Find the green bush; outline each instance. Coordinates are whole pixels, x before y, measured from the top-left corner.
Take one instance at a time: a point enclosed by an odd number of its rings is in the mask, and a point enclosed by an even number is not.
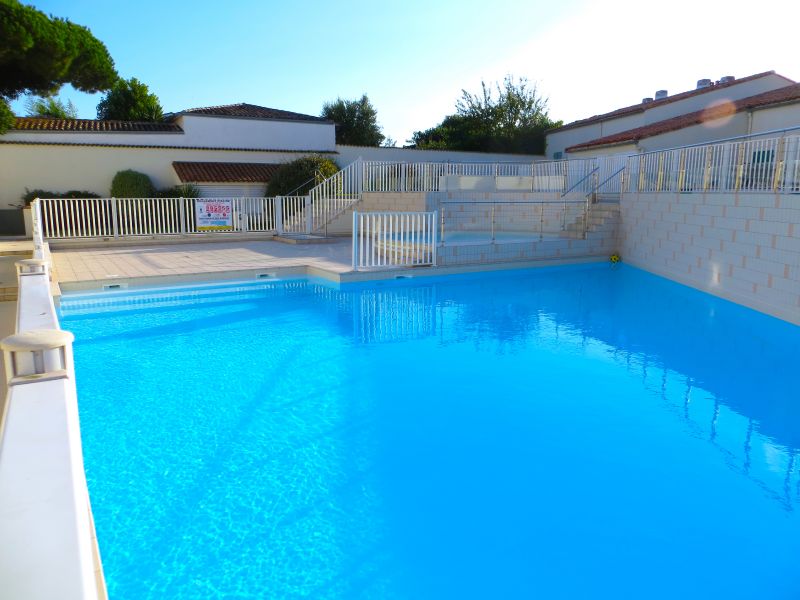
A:
[[[29,190],[26,187],[26,191],[22,198],[25,206],[28,206],[35,198],[56,199],[60,199],[75,198],[79,199],[100,198],[100,196],[91,192],[73,190],[63,193],[39,189]]]
[[[189,183],[187,184],[183,184],[160,190],[156,193],[157,197],[164,198],[199,198],[199,189],[194,185]]]
[[[111,190],[112,197],[119,198],[150,198],[155,196],[155,189],[149,177],[145,174],[131,170],[117,172],[112,181]]]
[[[318,155],[311,155],[296,160],[283,165],[277,170],[268,183],[266,193],[267,197],[283,195],[304,195],[314,186],[335,174],[339,169],[338,165],[331,159]]]

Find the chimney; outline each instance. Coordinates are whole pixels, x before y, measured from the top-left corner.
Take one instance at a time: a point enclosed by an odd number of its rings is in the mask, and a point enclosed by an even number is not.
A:
[[[642,99],[642,104],[645,104],[653,102],[653,98],[651,97],[646,97]]]
[[[668,97],[668,91],[663,89],[655,92],[655,100],[660,100],[665,98]]]
[[[711,82],[712,83],[710,79],[699,79],[701,80],[697,80],[697,84],[696,89],[703,89],[711,86]]]
[[[724,84],[729,83],[735,81],[735,77],[730,75],[722,76],[719,82],[720,84]]]

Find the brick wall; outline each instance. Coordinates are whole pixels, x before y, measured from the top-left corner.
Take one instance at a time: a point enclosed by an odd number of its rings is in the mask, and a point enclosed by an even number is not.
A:
[[[792,322],[800,324],[800,195],[780,194],[684,194],[662,193],[624,193],[621,203],[620,249],[625,262],[663,276]]]

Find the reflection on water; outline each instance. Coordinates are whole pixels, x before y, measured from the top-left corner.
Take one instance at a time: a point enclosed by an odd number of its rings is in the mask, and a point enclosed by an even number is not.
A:
[[[800,337],[796,327],[626,267],[612,273],[605,267],[586,268],[578,279],[574,270],[550,270],[545,277],[483,275],[480,281],[481,302],[475,302],[475,278],[470,276],[351,285],[341,288],[315,280],[275,281],[115,294],[65,296],[60,310],[70,320],[97,313],[189,309],[204,305],[256,302],[257,307],[268,301],[270,310],[289,310],[299,303],[310,303],[336,322],[339,333],[359,344],[379,344],[433,337],[441,346],[471,340],[478,346],[491,346],[498,352],[511,352],[542,339],[567,339],[585,346],[590,341],[602,344],[606,354],[640,377],[666,410],[685,423],[687,431],[715,446],[729,467],[751,480],[790,511],[800,500],[800,403],[792,401],[787,374],[792,373],[800,350]],[[261,313],[260,307],[240,312],[238,317],[246,320]]]

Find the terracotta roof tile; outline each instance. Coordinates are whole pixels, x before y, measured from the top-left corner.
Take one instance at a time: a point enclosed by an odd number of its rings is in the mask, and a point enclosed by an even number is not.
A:
[[[148,132],[171,133],[182,133],[182,129],[176,123],[158,122],[145,122],[81,119],[64,119],[29,117],[17,117],[13,130],[25,131],[72,132],[128,132],[133,133]]]
[[[322,117],[320,117],[243,103],[236,104],[187,109],[176,114],[202,115],[230,117],[276,120],[309,121],[314,122],[330,122]]]
[[[788,102],[800,102],[800,83],[788,86],[742,99],[715,104],[703,110],[693,112],[592,140],[566,148],[566,152],[600,146],[633,143],[641,139],[655,136],[728,116],[740,112]]]
[[[215,162],[173,162],[172,165],[180,180],[185,183],[267,183],[281,164],[261,163]]]
[[[730,87],[757,79],[776,74],[774,70],[736,79],[727,83],[722,83],[699,89],[692,90],[672,95],[660,100],[655,100],[646,104],[641,103],[625,107],[606,113],[571,122],[561,127],[555,128],[547,132],[552,132],[575,128],[632,114],[638,113],[674,102],[713,91]],[[778,74],[790,84],[795,82]]]

